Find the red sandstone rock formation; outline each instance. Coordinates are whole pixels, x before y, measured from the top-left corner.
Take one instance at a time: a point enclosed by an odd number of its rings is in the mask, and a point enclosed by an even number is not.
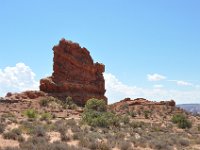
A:
[[[74,102],[80,105],[84,105],[88,99],[93,98],[104,99],[107,103],[107,98],[104,96],[105,92],[105,86],[103,74],[105,67],[103,64],[95,63],[93,61],[88,50],[86,48],[82,48],[76,43],[62,39],[57,46],[53,46],[54,56],[53,73],[51,77],[49,77],[40,80],[40,90],[63,99],[64,99],[68,96],[71,96],[73,98]]]
[[[14,93],[8,92],[6,96],[4,96],[6,97],[2,99],[6,100],[15,100],[30,99],[35,99],[37,98],[46,96],[47,95],[43,92],[39,91],[24,91],[26,92],[18,93]]]
[[[129,98],[124,98],[126,99],[119,101],[121,102],[117,102],[111,105],[111,108],[115,110],[119,110],[122,106],[127,105],[128,107],[131,106],[140,106],[138,105],[148,106],[152,105],[157,106],[155,105],[160,106],[166,106],[175,107],[176,105],[175,101],[174,100],[166,101],[162,101],[158,102],[147,100],[143,98],[139,98],[132,100]]]

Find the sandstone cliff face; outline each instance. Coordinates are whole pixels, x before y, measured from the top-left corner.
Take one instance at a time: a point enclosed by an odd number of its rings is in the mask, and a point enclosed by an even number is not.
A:
[[[57,46],[53,47],[54,54],[54,58],[53,71],[52,76],[40,80],[40,90],[54,96],[64,99],[68,96],[70,96],[73,98],[74,102],[80,105],[84,105],[88,99],[93,98],[104,99],[107,103],[107,98],[104,96],[105,92],[105,83],[103,75],[105,68],[104,64],[94,63],[87,48],[82,48],[76,43],[62,39]]]

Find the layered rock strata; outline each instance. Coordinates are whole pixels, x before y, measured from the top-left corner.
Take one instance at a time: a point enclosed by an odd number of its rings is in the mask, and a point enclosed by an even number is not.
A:
[[[84,105],[88,99],[93,98],[103,99],[107,102],[107,98],[104,96],[105,92],[105,83],[103,73],[105,70],[105,65],[98,63],[94,63],[92,58],[89,52],[86,48],[82,48],[76,43],[62,39],[59,44],[53,47],[54,55],[53,71],[52,76],[45,78],[40,80],[40,90],[51,95],[56,96],[64,100],[67,96],[71,96],[73,98],[74,102],[80,105]]]

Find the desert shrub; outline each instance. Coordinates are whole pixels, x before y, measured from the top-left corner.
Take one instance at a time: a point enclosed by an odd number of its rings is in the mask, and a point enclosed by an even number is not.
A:
[[[70,141],[70,137],[65,134],[67,133],[62,133],[64,132],[60,133],[61,141]]]
[[[69,109],[73,109],[73,110],[77,109],[78,106],[75,104],[72,98],[73,97],[68,96],[64,102],[63,100],[61,104],[64,109],[68,108]]]
[[[72,138],[75,140],[78,140],[79,138],[79,137],[78,133],[74,133]]]
[[[8,119],[17,117],[12,113],[10,112],[8,113],[2,114],[1,118],[3,119],[4,117],[4,119],[7,118]]]
[[[87,145],[87,149],[88,148],[92,150],[98,150],[96,149],[101,150],[110,150],[110,148],[107,143],[98,141],[99,140],[90,140],[89,145]]]
[[[6,120],[6,118],[1,116],[0,117],[0,123],[4,123]]]
[[[56,141],[58,142],[53,142],[53,143],[48,145],[48,150],[82,150],[79,148],[77,148],[73,146],[70,146],[64,143],[60,142]]]
[[[127,110],[129,107],[128,103],[126,103],[120,106],[121,111],[122,110]]]
[[[3,138],[6,139],[18,140],[17,139],[17,135],[12,132],[7,132],[3,134]]]
[[[150,147],[156,150],[173,150],[173,147],[169,146],[167,142],[162,140],[157,140],[153,139],[155,140],[150,141]]]
[[[56,126],[55,130],[61,133],[62,132],[64,132],[65,133],[67,129],[67,126],[65,121],[63,120],[58,120],[60,121],[56,121],[54,124],[55,128]]]
[[[132,110],[133,111],[129,111],[129,115],[132,117],[136,117],[137,115],[137,113],[136,112]]]
[[[116,140],[123,140],[125,137],[125,133],[121,132],[117,132],[114,136]]]
[[[172,122],[176,124],[182,120],[186,119],[186,117],[182,114],[177,114],[173,116],[171,120]]]
[[[197,130],[200,131],[200,124],[197,125]]]
[[[98,149],[98,141],[97,140],[93,140],[91,141],[90,142],[88,146],[87,146],[90,150],[94,150]]]
[[[42,113],[40,119],[42,122],[43,120],[48,121],[52,119],[52,115],[51,114],[47,112],[48,113]]]
[[[79,140],[79,145],[82,147],[87,147],[90,143],[89,139],[87,138],[81,137]]]
[[[0,134],[2,134],[5,130],[5,125],[1,123],[0,124]]]
[[[149,110],[145,110],[144,113],[145,120],[146,119],[148,119],[151,112]]]
[[[19,140],[17,141],[23,142],[24,140],[23,136],[22,138],[22,133],[20,129],[16,128],[8,132],[4,133],[3,134],[3,138],[6,139]]]
[[[20,146],[20,150],[48,150],[49,145],[48,143],[49,139],[45,137],[41,137],[33,136],[29,138],[28,139],[28,140],[22,143],[20,143],[19,148]]]
[[[49,99],[48,98],[44,98],[39,101],[40,106],[45,107],[47,107],[49,102]]]
[[[189,146],[189,140],[182,138],[180,140],[179,138],[179,143],[180,145],[185,147]]]
[[[146,138],[142,137],[138,139],[132,138],[132,140],[131,140],[134,145],[134,146],[139,147],[137,146],[144,148],[148,147],[147,146],[147,144],[148,140]]]
[[[191,128],[192,127],[192,123],[186,119],[187,120],[182,120],[178,123],[178,127],[183,129],[187,128]]]
[[[83,147],[91,149],[98,149],[98,143],[97,139],[99,139],[99,135],[95,133],[91,132],[92,133],[83,134],[83,137],[82,134],[79,138],[79,144],[82,148]]]
[[[66,120],[66,125],[72,127],[77,126],[77,124],[75,120],[76,119],[70,119]]]
[[[55,127],[56,131],[58,131],[60,134],[61,140],[64,141],[69,141],[70,139],[70,137],[66,135],[67,128],[67,124],[66,121],[62,120],[58,120],[60,121],[55,122],[55,125],[56,129]]]
[[[17,140],[20,142],[24,142],[25,140],[25,138],[21,135],[19,136],[18,136]]]
[[[37,126],[35,126],[33,130],[33,135],[37,137],[44,137],[46,135],[46,131],[43,126],[39,125]]]
[[[30,119],[36,119],[38,116],[37,111],[33,109],[28,109],[24,111],[24,114]]]
[[[116,138],[111,135],[107,135],[107,139],[106,137],[107,141],[107,143],[108,143],[110,148],[114,148],[116,146],[117,142],[117,140],[115,139]]]
[[[17,123],[17,120],[15,114],[14,114],[11,112],[3,114],[2,113],[1,119],[1,123],[6,121],[7,120],[8,120],[14,123]]]
[[[131,121],[133,122],[129,122],[131,123],[129,124],[131,128],[135,129],[136,128],[141,128],[146,124],[143,122],[137,122]]]
[[[117,117],[112,113],[111,112],[107,112],[106,104],[105,101],[96,99],[91,99],[87,101],[84,111],[82,115],[82,120],[87,123],[87,124],[92,126],[107,127],[111,125],[117,125],[117,121],[118,121]]]
[[[20,128],[24,133],[31,134],[32,133],[35,126],[38,125],[38,122],[33,121],[35,122],[23,121],[22,121],[20,122],[21,126],[20,124]]]
[[[192,127],[192,123],[182,114],[177,114],[172,117],[172,122],[178,125],[178,127],[183,129],[187,128],[191,128]]]
[[[88,112],[84,112],[82,118],[85,122],[92,126],[107,127],[110,125],[118,124],[116,122],[116,120],[114,114],[113,114],[109,112],[105,112],[101,113],[94,111],[86,111]]]
[[[88,100],[85,106],[86,111],[87,110],[91,110],[99,112],[105,112],[107,109],[105,101],[96,99],[95,98],[91,98],[93,99]]]
[[[130,120],[129,116],[125,115],[120,118],[120,119],[124,124],[128,124],[130,121]]]
[[[111,150],[111,149],[108,143],[104,142],[99,142],[98,145],[98,149],[101,150]]]
[[[82,132],[78,132],[73,134],[73,139],[75,140],[79,140],[85,136],[86,135]]]
[[[68,149],[68,146],[66,144],[59,142],[55,142],[51,144],[51,148],[48,150],[64,150]]]
[[[120,150],[126,150],[131,149],[131,143],[126,141],[124,141],[120,142],[120,146],[119,144]]]
[[[197,137],[195,140],[195,143],[199,145],[200,143],[200,138]]]

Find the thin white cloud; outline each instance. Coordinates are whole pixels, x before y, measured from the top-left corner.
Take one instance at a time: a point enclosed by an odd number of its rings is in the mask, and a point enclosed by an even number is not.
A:
[[[193,86],[193,84],[189,82],[180,80],[167,80],[170,81],[174,82],[179,86]]]
[[[125,84],[121,82],[113,75],[109,73],[105,73],[104,76],[105,79],[106,95],[108,98],[109,103],[113,103],[128,97],[132,98],[132,99],[140,97],[145,98],[151,100],[159,101],[164,100],[169,100],[174,99],[178,104],[185,103],[199,103],[200,98],[200,94],[199,90],[194,88],[193,90],[186,91],[176,90],[172,90],[164,88],[142,88],[135,86],[130,86]]]
[[[192,84],[188,82],[184,81],[177,81],[177,85],[182,86],[191,86]]]
[[[156,73],[154,74],[149,74],[147,75],[147,79],[150,81],[158,81],[166,79],[166,77],[162,75]]]
[[[6,68],[2,70],[0,68],[0,96],[6,96],[4,95],[8,92],[20,92],[26,90],[37,90],[38,88],[39,83],[35,80],[35,74],[31,69],[28,65],[27,67],[24,63],[17,63],[16,66],[12,67],[6,67]]]

